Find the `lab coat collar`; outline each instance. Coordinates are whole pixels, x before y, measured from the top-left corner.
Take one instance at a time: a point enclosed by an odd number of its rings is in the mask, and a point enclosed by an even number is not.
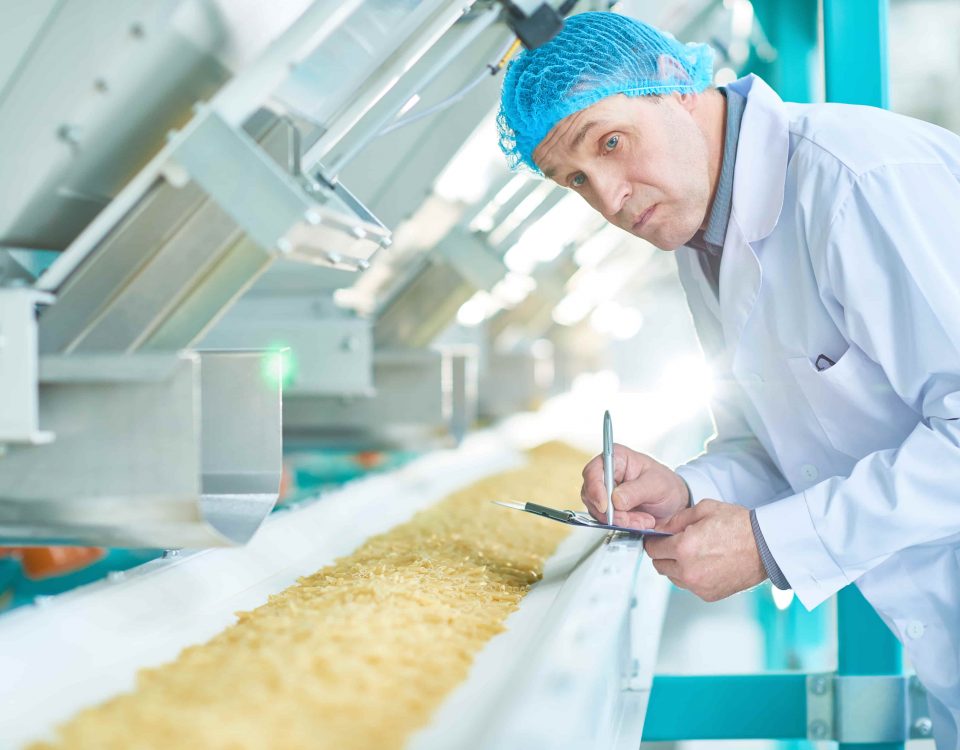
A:
[[[773,231],[782,210],[789,148],[789,129],[787,112],[782,100],[762,79],[752,74],[728,84],[730,88],[748,98],[742,121],[734,176],[732,218],[739,226],[744,239],[748,242],[755,242],[763,239]]]

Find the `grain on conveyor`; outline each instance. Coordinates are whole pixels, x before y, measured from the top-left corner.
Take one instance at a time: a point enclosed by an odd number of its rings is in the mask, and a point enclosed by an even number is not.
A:
[[[541,577],[544,563],[568,531],[565,526],[491,505],[494,498],[573,506],[577,503],[581,469],[588,456],[560,443],[548,443],[529,452],[526,466],[483,479],[419,513],[407,522],[368,540],[353,553],[304,578],[252,611],[239,613],[237,622],[204,644],[185,648],[174,662],[139,673],[135,690],[83,711],[59,728],[55,742],[33,744],[29,750],[174,750],[178,748],[302,750],[309,747],[354,750],[402,748],[412,733],[424,726],[447,695],[465,679],[476,654],[499,631],[533,583]]]

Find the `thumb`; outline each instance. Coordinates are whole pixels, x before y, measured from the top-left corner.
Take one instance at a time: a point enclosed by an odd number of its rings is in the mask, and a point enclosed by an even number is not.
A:
[[[683,509],[669,518],[661,524],[658,524],[657,529],[674,534],[681,532],[694,523],[699,520],[700,514],[695,507]]]

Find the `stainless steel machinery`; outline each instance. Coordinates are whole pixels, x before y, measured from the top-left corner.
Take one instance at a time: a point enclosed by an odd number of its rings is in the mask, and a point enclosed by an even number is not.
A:
[[[146,0],[119,5],[103,2],[7,3],[0,99],[0,171],[4,175],[0,228],[2,251],[0,386],[5,405],[0,416],[0,540],[19,543],[89,543],[162,547],[238,543],[249,538],[276,500],[280,468],[282,356],[256,337],[231,342],[229,352],[196,345],[232,302],[275,262],[329,270],[338,282],[367,268],[373,255],[390,240],[390,232],[321,163],[338,144],[367,138],[358,122],[378,104],[395,107],[399,80],[469,9],[451,1],[274,3]],[[350,342],[345,350],[363,350],[362,325],[337,322]],[[477,16],[487,26],[497,19],[500,7],[484,6]]]

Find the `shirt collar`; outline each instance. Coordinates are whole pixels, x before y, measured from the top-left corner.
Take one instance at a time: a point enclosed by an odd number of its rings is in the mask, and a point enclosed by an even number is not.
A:
[[[761,78],[751,74],[730,84],[727,91],[734,90],[746,97],[746,105],[741,125],[734,181],[731,221],[738,225],[744,242],[756,242],[770,235],[776,226],[783,207],[790,138],[788,111],[779,97]]]
[[[731,220],[739,226],[743,241],[753,242],[763,239],[773,231],[782,210],[789,148],[789,125],[786,107],[774,91],[758,76],[751,74],[730,84],[725,93],[737,92],[746,100],[740,123],[738,145],[734,167],[732,199],[727,225]],[[701,251],[708,251],[703,235],[705,231],[699,231],[687,244]]]
[[[720,88],[720,92],[726,97],[726,123],[720,174],[716,191],[705,230],[699,230],[690,244],[697,249],[715,255],[721,255],[732,209],[733,197],[733,186],[737,149],[741,123],[746,104],[746,98],[736,90]]]

